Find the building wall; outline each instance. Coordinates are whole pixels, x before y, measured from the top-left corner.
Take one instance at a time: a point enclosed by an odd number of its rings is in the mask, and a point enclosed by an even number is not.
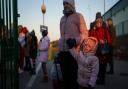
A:
[[[117,36],[122,36],[120,35],[128,34],[128,6],[118,12],[114,15],[112,16],[115,27],[116,25]]]
[[[115,4],[112,8],[109,8],[111,9],[107,11],[103,16],[103,17],[105,21],[110,17],[114,18],[113,19],[114,24],[116,27],[117,36],[121,36],[125,34],[128,34],[128,29],[127,31],[128,27],[128,1],[126,0],[121,0]]]

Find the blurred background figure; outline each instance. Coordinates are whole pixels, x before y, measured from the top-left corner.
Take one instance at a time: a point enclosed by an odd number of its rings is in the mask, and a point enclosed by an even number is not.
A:
[[[113,26],[113,22],[112,18],[108,18],[107,21],[108,31],[110,34],[111,39],[111,43],[110,48],[111,46],[110,50],[111,49],[109,54],[108,57],[109,71],[106,72],[109,74],[113,74],[114,72],[114,66],[113,59],[114,53],[114,49],[116,46],[116,29],[114,25]]]
[[[20,52],[20,56],[19,59],[20,57],[19,62],[19,73],[22,73],[24,68],[23,69],[24,65],[25,51],[25,47],[26,43],[25,39],[25,35],[28,31],[26,27],[19,26],[19,35],[18,39]]]
[[[30,71],[31,69],[31,64],[29,51],[30,49],[30,33],[28,31],[25,35],[25,43],[26,41],[25,48],[25,55],[24,68],[25,71]]]
[[[36,64],[37,52],[38,44],[38,40],[35,34],[35,31],[33,29],[31,33],[30,31],[30,49],[29,50],[30,58],[32,61],[32,68],[30,72],[30,74],[36,74],[35,68],[36,70]]]

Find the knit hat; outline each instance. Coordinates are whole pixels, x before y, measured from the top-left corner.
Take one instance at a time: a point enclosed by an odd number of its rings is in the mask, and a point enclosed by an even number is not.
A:
[[[20,31],[20,33],[24,33],[24,34],[28,33],[28,31],[27,27],[23,27]]]
[[[102,12],[97,12],[96,15],[96,19],[101,18],[102,18],[101,13]]]
[[[68,2],[74,9],[75,7],[75,1],[73,0],[63,0],[63,2]]]

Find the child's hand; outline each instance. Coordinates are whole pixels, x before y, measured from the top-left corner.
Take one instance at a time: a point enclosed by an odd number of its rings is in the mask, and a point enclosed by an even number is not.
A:
[[[104,44],[104,40],[100,39],[100,43],[103,44]]]

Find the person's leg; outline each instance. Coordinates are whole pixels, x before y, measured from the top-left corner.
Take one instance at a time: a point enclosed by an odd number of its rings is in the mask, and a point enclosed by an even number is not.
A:
[[[107,73],[108,74],[113,74],[114,72],[114,66],[113,59],[109,59],[108,63],[109,67],[109,69]]]
[[[31,58],[31,63],[32,61],[31,65],[32,69],[31,67],[31,72],[29,73],[33,74],[36,74],[36,70],[35,59],[33,58]]]
[[[68,59],[63,60],[65,59],[61,59],[61,63],[60,64],[63,78],[64,84],[64,89],[68,89],[69,85],[67,84],[71,83],[69,81],[69,75],[67,74],[69,69],[68,66],[67,62],[65,61]],[[65,57],[64,56],[64,58],[65,58]],[[69,87],[69,89],[70,89],[70,88]]]
[[[32,68],[31,58],[29,56],[28,63],[28,69],[31,70]]]
[[[102,64],[100,63],[99,63],[99,70],[97,79],[96,83],[99,84],[102,82],[100,81],[101,79],[102,68]]]
[[[44,76],[45,75],[47,75],[46,63],[42,62],[42,67]]]
[[[113,75],[114,71],[114,62],[113,57],[110,62],[110,73],[112,73]]]
[[[48,75],[47,72],[46,63],[42,62],[43,75],[43,81],[45,82],[46,81],[47,83],[48,79]]]
[[[102,66],[102,71],[101,75],[102,73],[101,78],[101,82],[102,80],[104,85],[106,81],[106,65],[108,65],[104,63]]]
[[[25,65],[24,70],[29,71],[31,70],[31,65],[30,58],[31,57],[27,56],[25,58]]]
[[[113,75],[114,71],[114,65],[113,54],[114,54],[113,47],[111,49],[111,55],[110,59],[111,57],[110,64],[110,71]]]
[[[35,59],[36,58],[32,59],[33,65],[33,70],[35,71],[36,68],[36,64]]]
[[[70,70],[69,63],[70,65],[69,60],[67,53],[68,52],[60,52],[59,55],[60,61],[60,65],[62,73],[63,79],[63,85],[64,89],[71,89],[71,85],[70,82],[71,84],[70,79],[70,73],[71,75]]]
[[[72,54],[71,56],[69,52],[65,52],[64,51],[63,56],[61,60],[60,66],[61,66],[62,73],[64,81],[64,89],[78,89],[77,78],[77,70],[78,68],[76,60],[72,57]]]
[[[57,80],[52,80],[53,89],[62,89],[62,88]]]
[[[101,85],[105,84],[106,71],[106,64],[101,64],[100,62],[99,67],[99,71],[98,75],[97,84],[101,84]]]
[[[24,70],[23,69],[24,62],[25,54],[25,49],[26,48],[22,47],[20,49],[20,69]]]
[[[113,48],[111,46],[111,50],[108,60],[109,58],[109,63],[108,61],[109,65],[109,69],[110,68],[108,72],[106,73],[111,74],[115,73],[114,72],[114,64],[113,60],[114,62],[113,57]]]
[[[69,56],[70,60],[69,64],[70,62],[69,66],[71,75],[70,77],[71,81],[71,85],[72,89],[78,89],[77,77],[78,67],[78,66],[77,62],[71,54]]]

